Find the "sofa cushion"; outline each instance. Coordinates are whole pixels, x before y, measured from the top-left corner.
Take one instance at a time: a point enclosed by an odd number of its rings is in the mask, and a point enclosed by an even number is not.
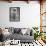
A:
[[[31,42],[33,42],[31,41],[35,39],[33,38],[35,37],[27,35],[23,35],[15,33],[15,34],[9,36],[10,39],[13,40],[11,39],[20,40],[20,42],[28,42],[26,43]]]

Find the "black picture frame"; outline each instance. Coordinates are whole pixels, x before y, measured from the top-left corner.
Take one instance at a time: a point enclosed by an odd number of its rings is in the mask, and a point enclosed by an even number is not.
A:
[[[9,15],[10,22],[19,22],[20,20],[20,7],[10,7],[10,17]]]

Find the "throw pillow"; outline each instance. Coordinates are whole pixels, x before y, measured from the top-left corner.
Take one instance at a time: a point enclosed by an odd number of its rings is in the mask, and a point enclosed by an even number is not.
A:
[[[14,31],[14,33],[20,33],[21,29],[19,28],[15,28]]]
[[[23,35],[27,32],[27,28],[23,28],[22,27],[21,32]]]

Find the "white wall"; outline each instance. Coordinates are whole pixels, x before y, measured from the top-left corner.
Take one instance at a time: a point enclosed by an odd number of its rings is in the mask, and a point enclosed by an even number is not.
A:
[[[0,26],[4,27],[8,26],[6,27],[12,27],[10,26],[15,27],[29,27],[36,26],[40,26],[40,4],[39,3],[34,1],[35,2],[31,2],[28,4],[25,2],[21,2],[17,1],[19,2],[10,3],[0,2]],[[10,22],[9,19],[9,8],[11,7],[20,7],[20,22]]]

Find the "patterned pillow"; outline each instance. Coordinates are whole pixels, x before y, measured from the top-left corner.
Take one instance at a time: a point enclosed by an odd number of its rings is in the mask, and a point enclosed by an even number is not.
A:
[[[8,32],[12,33],[13,35],[14,33],[14,27],[9,27]]]
[[[21,29],[19,28],[14,28],[14,33],[20,33]]]

